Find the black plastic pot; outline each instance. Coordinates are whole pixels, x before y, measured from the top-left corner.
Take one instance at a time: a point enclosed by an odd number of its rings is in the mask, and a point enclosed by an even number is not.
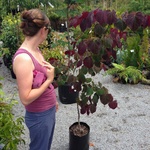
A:
[[[79,95],[79,92],[70,92],[71,85],[65,84],[66,85],[62,85],[58,87],[58,92],[59,98],[61,103],[65,104],[69,104],[76,103],[76,100]]]
[[[11,75],[12,78],[15,79],[16,79],[16,75],[14,74],[13,69],[10,69]]]
[[[70,130],[72,127],[73,126],[78,124],[78,122],[76,122],[69,127],[69,150],[89,150],[89,142],[90,128],[86,123],[82,122],[80,122],[82,126],[83,125],[86,126],[88,129],[88,133],[85,135],[80,137],[73,134],[74,133],[70,131]]]
[[[3,61],[5,66],[8,68],[10,67],[11,63],[11,57],[10,59],[9,55],[5,54],[3,57]]]

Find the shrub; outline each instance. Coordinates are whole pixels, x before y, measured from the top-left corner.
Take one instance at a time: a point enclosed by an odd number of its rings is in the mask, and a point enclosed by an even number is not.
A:
[[[20,14],[16,14],[14,17],[12,14],[10,14],[4,17],[2,22],[2,26],[1,29],[2,27],[1,33],[2,31],[0,38],[1,41],[3,41],[3,48],[1,50],[3,51],[4,49],[8,49],[8,53],[3,56],[6,58],[7,58],[7,67],[10,68],[11,68],[12,61],[12,57],[18,48],[23,39],[22,33],[20,32],[19,27],[20,18],[17,16]]]
[[[23,117],[15,117],[13,113],[12,114],[13,106],[15,106],[17,103],[17,101],[12,98],[6,98],[6,96],[2,89],[2,85],[0,82],[0,143],[1,149],[3,146],[3,150],[7,150],[9,149],[13,150],[17,150],[17,145],[22,142],[24,142],[24,141],[21,137],[22,134],[24,134],[24,127],[22,123],[24,122],[24,121]]]

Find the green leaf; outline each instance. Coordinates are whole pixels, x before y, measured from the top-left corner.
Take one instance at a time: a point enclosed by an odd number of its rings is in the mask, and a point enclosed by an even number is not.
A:
[[[79,81],[83,83],[86,82],[86,79],[84,74],[80,73],[78,76]]]
[[[96,92],[98,96],[99,94],[99,96],[104,94],[105,93],[105,89],[104,88],[100,88],[102,89],[98,89]]]
[[[97,104],[100,97],[99,96],[97,93],[95,93],[92,100],[93,100],[93,102]]]
[[[121,64],[120,66],[120,64],[112,63],[112,64],[116,69],[123,70],[125,69],[125,66]]]
[[[93,80],[90,78],[86,78],[86,82],[89,83]]]
[[[83,74],[87,74],[88,70],[86,67],[82,67],[82,70],[79,71]]]
[[[87,91],[86,92],[88,96],[89,94],[89,96],[93,94],[93,89],[91,87],[87,87]]]

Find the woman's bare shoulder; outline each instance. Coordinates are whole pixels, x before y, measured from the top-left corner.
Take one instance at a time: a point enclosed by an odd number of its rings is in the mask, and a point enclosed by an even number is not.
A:
[[[24,53],[20,53],[22,54],[19,54],[14,58],[13,63],[13,69],[15,73],[16,71],[16,70],[25,72],[23,71],[26,70],[26,71],[29,70],[33,70],[34,68],[34,66],[31,58],[28,54]]]

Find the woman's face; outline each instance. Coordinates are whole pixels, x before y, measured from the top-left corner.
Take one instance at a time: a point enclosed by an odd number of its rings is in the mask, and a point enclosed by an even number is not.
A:
[[[42,30],[42,37],[41,34],[39,38],[41,39],[41,43],[45,40],[46,40],[47,37],[50,32],[50,29],[46,27],[44,27],[40,30]]]

